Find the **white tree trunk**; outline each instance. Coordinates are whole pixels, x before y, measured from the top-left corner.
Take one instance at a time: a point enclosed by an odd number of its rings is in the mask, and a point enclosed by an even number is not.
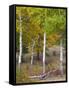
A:
[[[63,50],[62,43],[62,39],[60,42],[60,66],[61,74],[63,74],[63,63],[62,65],[63,61]]]
[[[31,66],[33,63],[33,47],[32,45],[32,50],[31,61]]]
[[[62,63],[63,59],[63,50],[62,45],[62,41],[60,41],[60,60]]]
[[[33,63],[33,54],[34,54],[33,50],[34,48],[35,42],[36,41],[32,40],[32,50],[31,61],[31,66]]]
[[[43,51],[43,73],[45,73],[45,54],[46,42],[46,33],[44,33],[44,40]]]
[[[31,48],[32,46],[31,55],[31,65],[30,69],[31,71],[30,72],[32,76],[33,72],[32,74],[33,68],[32,70],[33,66],[33,61],[34,49],[35,42],[36,41],[32,40],[32,44]]]
[[[18,61],[19,65],[20,68],[20,66],[22,54],[22,33],[21,22],[21,16],[19,16],[20,24],[20,40],[19,41],[20,43],[19,50],[20,48],[19,52],[20,50],[19,55],[19,63]]]

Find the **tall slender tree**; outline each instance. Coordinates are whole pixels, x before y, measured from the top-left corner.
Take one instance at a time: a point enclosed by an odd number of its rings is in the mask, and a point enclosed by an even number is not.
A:
[[[20,38],[19,43],[20,41],[19,50],[19,62],[18,60],[19,66],[19,70],[20,68],[21,61],[22,55],[22,26],[21,22],[22,24],[21,15],[21,11],[19,17],[20,29]]]
[[[61,73],[63,76],[63,49],[62,44],[62,40],[60,40],[60,67]]]

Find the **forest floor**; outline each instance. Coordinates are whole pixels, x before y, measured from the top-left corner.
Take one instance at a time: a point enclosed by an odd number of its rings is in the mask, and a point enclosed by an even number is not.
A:
[[[16,83],[29,83],[42,82],[47,82],[60,81],[65,81],[66,79],[66,68],[65,70],[66,65],[64,63],[63,68],[63,76],[61,73],[60,68],[60,64],[59,59],[58,61],[56,57],[56,60],[52,59],[49,61],[49,59],[47,63],[46,61],[46,69],[45,67],[46,71],[45,74],[48,74],[41,78],[37,77],[41,75],[42,75],[43,71],[43,64],[42,66],[41,62],[38,61],[35,65],[34,63],[32,67],[30,63],[27,63],[25,62],[20,65],[20,69],[17,64],[16,67]],[[33,77],[33,78],[30,77],[34,76]],[[35,75],[36,78],[34,78]],[[52,71],[55,70],[54,72]]]

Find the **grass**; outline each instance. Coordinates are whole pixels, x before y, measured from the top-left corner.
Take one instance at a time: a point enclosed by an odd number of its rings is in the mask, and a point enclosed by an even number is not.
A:
[[[44,80],[39,80],[39,79],[31,79],[28,77],[32,75],[39,75],[42,74],[42,69],[43,69],[43,66],[41,64],[39,64],[39,62],[37,64],[35,64],[31,67],[30,63],[27,63],[25,62],[23,64],[22,63],[20,69],[18,68],[18,66],[16,67],[16,83],[48,82],[47,81],[53,81],[56,80],[56,81],[65,80],[65,71],[64,71],[64,74],[62,78],[60,75],[56,75],[55,74],[53,76],[49,76],[47,79]],[[60,63],[59,60],[54,60],[54,59],[52,59],[49,61],[49,63],[46,64],[46,73],[53,70],[52,70],[59,69],[59,65],[60,65]],[[65,67],[65,66],[64,67]],[[64,70],[65,70],[65,69]]]

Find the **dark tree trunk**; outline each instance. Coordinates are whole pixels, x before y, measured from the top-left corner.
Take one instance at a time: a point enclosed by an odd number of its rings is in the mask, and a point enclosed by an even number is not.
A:
[[[37,60],[41,59],[39,57],[39,51],[37,51]]]

